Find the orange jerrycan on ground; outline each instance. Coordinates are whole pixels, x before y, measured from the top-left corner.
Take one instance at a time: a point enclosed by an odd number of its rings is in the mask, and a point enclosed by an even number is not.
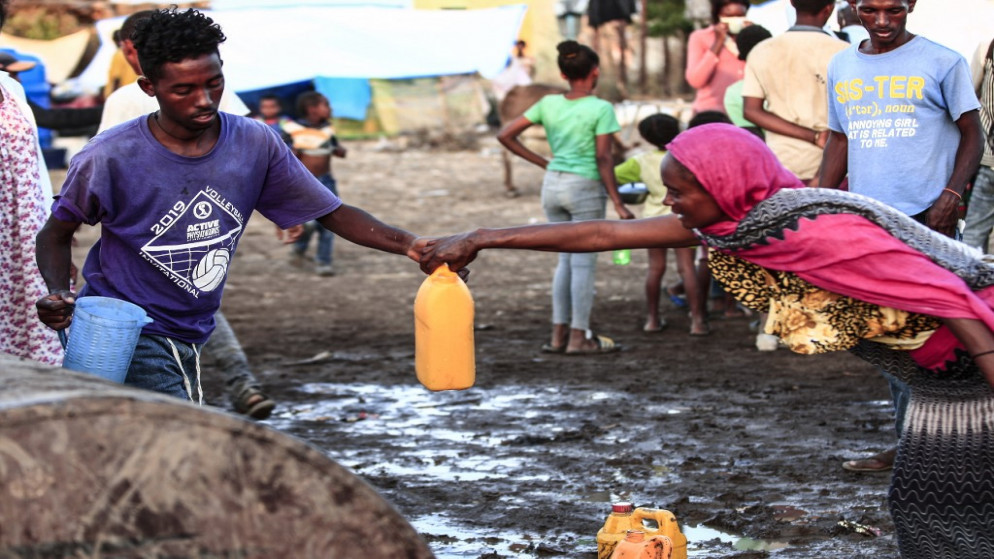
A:
[[[629,530],[625,538],[618,543],[609,559],[671,559],[673,550],[672,542],[667,536],[659,535],[646,538],[645,532],[638,530]]]
[[[475,381],[474,304],[468,288],[460,277],[443,264],[425,279],[418,291],[414,304],[415,324],[415,366],[418,380],[429,390],[459,390],[471,387]]]
[[[648,537],[663,535],[669,537],[672,547],[672,559],[687,559],[687,539],[681,532],[674,514],[667,510],[641,507],[635,509],[631,502],[620,502],[612,505],[612,512],[601,529],[597,533],[598,550],[597,555],[599,559],[609,559],[618,543],[625,538],[629,530],[643,531]],[[656,524],[656,528],[651,527],[646,521]]]

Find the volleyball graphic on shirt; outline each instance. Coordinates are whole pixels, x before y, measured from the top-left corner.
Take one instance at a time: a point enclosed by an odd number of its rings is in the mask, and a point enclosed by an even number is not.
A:
[[[230,260],[230,254],[228,250],[223,248],[209,250],[193,270],[191,274],[191,280],[196,287],[202,291],[209,292],[217,288],[224,280]]]
[[[237,209],[223,201],[214,190],[207,186],[203,191],[197,193],[189,200],[179,201],[153,224],[152,229],[155,237],[141,248],[146,258],[170,278],[176,286],[194,296],[215,291],[223,285],[231,259],[244,225],[241,213]]]

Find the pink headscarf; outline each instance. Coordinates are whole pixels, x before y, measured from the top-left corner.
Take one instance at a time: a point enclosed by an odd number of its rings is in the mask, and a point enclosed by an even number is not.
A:
[[[713,123],[692,128],[680,134],[666,146],[669,154],[691,171],[705,190],[710,193],[720,208],[733,220],[712,225],[701,230],[712,235],[725,235],[734,231],[737,223],[759,202],[786,188],[801,188],[805,185],[792,173],[782,166],[776,157],[763,141],[753,134],[743,129],[729,124]]]
[[[936,264],[926,255],[912,248],[869,220],[855,214],[839,213],[799,219],[795,229],[782,231],[782,238],[768,238],[765,243],[731,251],[735,255],[768,269],[791,272],[815,286],[870,303],[943,318],[978,318],[994,331],[994,286],[975,294],[962,278]],[[800,188],[804,185],[781,165],[766,145],[751,133],[726,124],[708,124],[685,131],[667,146],[670,154],[693,173],[701,185],[731,219],[700,229],[710,236],[726,236],[734,233],[738,224],[756,204],[785,188]],[[932,342],[912,353],[921,364],[931,368],[940,365],[951,345],[960,345],[943,327],[932,339],[945,348],[937,352]]]

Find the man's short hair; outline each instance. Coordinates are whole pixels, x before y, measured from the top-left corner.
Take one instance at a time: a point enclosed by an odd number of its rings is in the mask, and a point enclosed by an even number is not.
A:
[[[835,0],[791,0],[791,3],[797,12],[813,15],[819,13],[828,6],[835,4]]]
[[[155,83],[161,76],[161,68],[166,63],[175,63],[212,54],[219,54],[218,45],[227,40],[219,26],[201,12],[192,8],[181,12],[173,7],[165,10],[155,10],[146,18],[139,19],[132,41],[138,53],[139,63],[146,77]]]
[[[748,55],[755,46],[761,42],[772,37],[772,34],[766,28],[756,24],[744,27],[735,40],[736,46],[739,51],[738,59],[745,61]]]
[[[135,32],[138,22],[150,16],[153,12],[153,10],[142,10],[131,14],[124,20],[119,30],[119,36],[121,41],[128,40],[133,40],[133,36]]]

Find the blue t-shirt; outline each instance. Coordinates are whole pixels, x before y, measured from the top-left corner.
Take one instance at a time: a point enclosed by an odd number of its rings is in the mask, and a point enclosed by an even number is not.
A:
[[[86,294],[127,300],[142,307],[154,320],[142,333],[167,336],[189,343],[204,343],[212,332],[230,262],[250,216],[256,210],[284,229],[332,213],[342,202],[315,179],[269,127],[251,119],[220,112],[221,128],[217,143],[209,153],[198,157],[186,157],[170,152],[151,135],[145,115],[98,134],[73,158],[63,187],[53,206],[53,216],[63,221],[102,225],[100,238],[88,254],[82,272],[86,282]]]
[[[912,40],[891,52],[874,55],[859,53],[857,44],[841,52],[831,60],[828,71],[829,128],[848,135],[848,166],[850,191],[869,196],[910,215],[915,215],[929,208],[941,193],[952,173],[961,135],[955,123],[962,114],[979,108],[967,63],[958,53],[917,35]]]

